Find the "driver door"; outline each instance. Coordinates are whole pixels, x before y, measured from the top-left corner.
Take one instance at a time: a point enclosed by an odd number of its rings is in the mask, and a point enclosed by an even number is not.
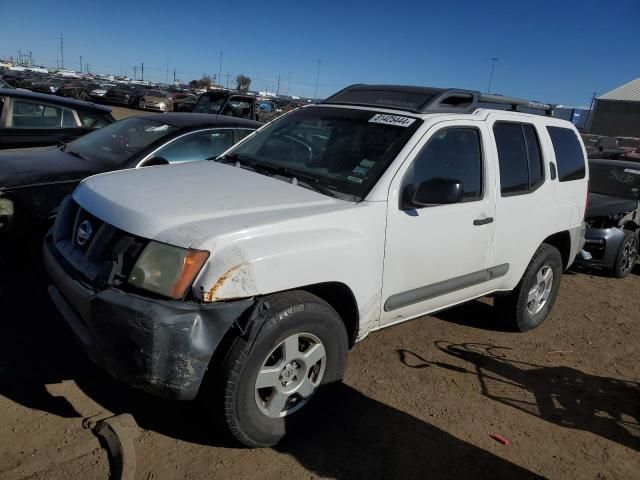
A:
[[[497,268],[489,263],[493,237],[495,208],[492,146],[489,134],[483,122],[453,121],[437,123],[415,149],[416,155],[405,162],[392,182],[389,195],[382,295],[383,299],[382,325],[398,322],[472,298],[482,295],[486,288],[486,281],[493,275],[503,274],[504,267]],[[420,208],[410,208],[402,199],[408,188],[435,179],[459,180],[465,189],[461,203],[433,205]]]

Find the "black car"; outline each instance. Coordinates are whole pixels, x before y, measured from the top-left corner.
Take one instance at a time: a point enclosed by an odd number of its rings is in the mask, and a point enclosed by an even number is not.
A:
[[[50,95],[31,92],[25,90],[0,88],[0,149],[54,145],[64,141],[70,141],[96,129],[114,122],[110,108],[86,102]]]
[[[132,107],[138,106],[140,98],[144,97],[145,91],[143,87],[135,85],[122,84],[115,87],[108,89],[103,98],[103,101],[108,104],[131,106]]]
[[[256,102],[256,98],[250,95],[242,94],[227,90],[216,90],[201,94],[192,109],[193,113],[201,113],[218,114],[232,116],[254,120],[258,120],[258,115]]]
[[[586,229],[584,250],[578,255],[577,264],[608,269],[616,277],[624,277],[631,272],[636,262],[638,253],[638,232],[640,224],[640,166],[635,162],[599,159],[589,161],[590,175],[589,202],[585,217]]]
[[[71,193],[79,182],[86,177],[99,173],[123,169],[210,159],[217,156],[262,125],[258,122],[216,115],[181,113],[164,113],[132,117],[116,122],[64,145],[40,148],[8,150],[0,153],[0,230],[8,228],[12,224],[20,230],[48,223],[55,215],[58,205],[67,194]]]

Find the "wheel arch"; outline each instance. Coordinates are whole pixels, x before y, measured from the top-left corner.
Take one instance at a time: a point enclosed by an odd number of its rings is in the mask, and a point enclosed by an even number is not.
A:
[[[571,234],[567,231],[562,231],[553,234],[544,239],[542,243],[550,245],[558,249],[561,255],[563,264],[563,269],[565,269],[569,266],[571,258]]]

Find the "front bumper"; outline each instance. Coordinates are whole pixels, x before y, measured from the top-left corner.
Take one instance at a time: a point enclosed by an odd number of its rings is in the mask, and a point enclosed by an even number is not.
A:
[[[592,267],[613,268],[615,264],[620,247],[625,237],[625,232],[619,228],[613,227],[604,229],[587,229],[585,235],[585,241],[584,250],[590,254],[591,258],[587,259],[579,255],[576,258],[576,263],[580,265]]]
[[[43,248],[44,263],[53,283],[48,290],[54,303],[80,341],[89,358],[116,378],[135,387],[166,398],[188,400],[196,396],[212,356],[223,338],[233,324],[253,303],[252,299],[205,304],[152,299],[113,288],[97,291],[75,279],[64,267],[64,259],[60,258],[48,235]]]

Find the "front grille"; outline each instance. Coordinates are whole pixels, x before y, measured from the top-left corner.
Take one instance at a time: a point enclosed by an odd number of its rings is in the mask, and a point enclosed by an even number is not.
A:
[[[110,286],[118,286],[126,280],[138,256],[146,244],[146,240],[127,233],[99,219],[80,207],[71,197],[67,197],[62,203],[53,231],[53,242],[56,249],[73,271],[77,279],[97,290],[101,290]]]

